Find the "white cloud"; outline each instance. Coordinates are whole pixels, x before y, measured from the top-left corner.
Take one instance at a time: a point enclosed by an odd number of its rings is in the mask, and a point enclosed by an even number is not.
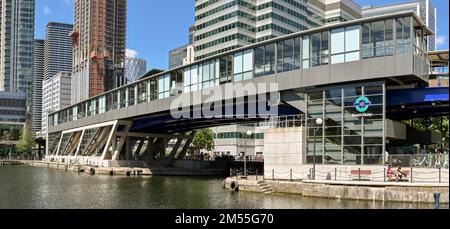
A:
[[[136,50],[130,49],[126,49],[126,56],[130,58],[134,58],[137,57],[138,53]]]
[[[67,5],[71,5],[71,0],[64,0],[64,1]]]
[[[51,9],[47,6],[45,6],[43,10],[44,10],[44,14],[50,14],[51,13]]]
[[[436,38],[436,45],[444,45],[447,41],[447,37],[442,35],[438,35]]]

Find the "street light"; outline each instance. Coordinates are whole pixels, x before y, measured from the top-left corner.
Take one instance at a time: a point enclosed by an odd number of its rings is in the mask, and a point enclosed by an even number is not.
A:
[[[247,172],[246,159],[247,155],[246,157],[247,149],[247,139],[251,137],[253,133],[251,133],[253,132],[249,130],[248,132],[247,130],[247,137],[245,141],[245,145],[244,158],[244,177],[247,177]]]
[[[314,141],[313,158],[313,170],[312,179],[315,180],[316,168],[316,136],[317,132],[323,124],[323,119],[321,118],[317,118],[316,121],[317,128],[314,128]]]

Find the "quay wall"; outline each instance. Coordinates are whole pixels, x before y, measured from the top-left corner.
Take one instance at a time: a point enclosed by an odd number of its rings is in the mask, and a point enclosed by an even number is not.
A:
[[[449,204],[449,188],[448,184],[396,184],[377,183],[369,182],[361,184],[355,184],[351,182],[301,182],[273,181],[267,180],[263,181],[247,180],[236,180],[236,178],[228,178],[223,185],[228,189],[231,189],[231,182],[237,182],[240,191],[259,192],[264,194],[264,190],[260,189],[258,183],[264,182],[276,193],[298,194],[307,197],[330,198],[337,199],[360,200],[372,201],[391,202],[431,203],[435,203],[434,193],[440,193],[440,202]]]

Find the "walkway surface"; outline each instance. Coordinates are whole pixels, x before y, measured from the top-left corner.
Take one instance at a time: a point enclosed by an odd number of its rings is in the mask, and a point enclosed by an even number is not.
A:
[[[388,187],[386,186],[393,187],[449,187],[449,182],[435,183],[415,182],[413,183],[404,181],[402,182],[387,182],[365,181],[343,181],[321,180],[295,180],[291,181],[287,180],[276,180],[266,179],[262,176],[246,176],[248,177],[239,176],[238,179],[239,181],[243,181],[243,180],[251,182],[252,181],[281,182],[292,183],[315,184],[339,185],[356,186],[360,186],[383,187]],[[228,179],[236,180],[238,178],[235,176]]]

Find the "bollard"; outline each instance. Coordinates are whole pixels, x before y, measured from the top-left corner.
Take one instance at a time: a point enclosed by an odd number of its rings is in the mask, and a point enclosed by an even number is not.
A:
[[[358,178],[359,176],[359,181],[361,181],[361,168],[358,169],[358,176],[359,174]]]
[[[386,182],[386,174],[387,176],[386,168],[384,168],[384,175],[383,173],[384,182]]]
[[[337,181],[337,168],[335,168],[335,181]]]
[[[441,183],[442,177],[442,172],[441,174],[442,170],[443,169],[439,168],[439,183]]]
[[[413,166],[411,166],[411,170],[410,174],[411,178],[410,179],[410,183],[413,183]]]
[[[274,169],[272,169],[272,180],[276,180],[274,178]]]
[[[439,193],[434,193],[435,203],[435,209],[440,209],[440,198],[441,194]]]
[[[291,183],[293,180],[292,177],[293,179],[292,174],[292,169],[290,169],[290,179]]]

